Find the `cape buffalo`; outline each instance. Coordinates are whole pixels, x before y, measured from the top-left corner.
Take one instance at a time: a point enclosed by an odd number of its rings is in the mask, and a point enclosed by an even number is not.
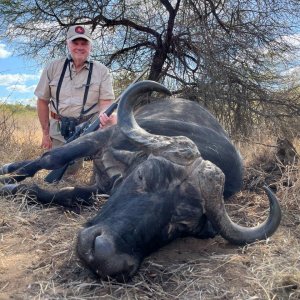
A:
[[[83,136],[70,143],[46,153],[36,160],[6,164],[0,170],[1,175],[13,173],[9,176],[2,176],[2,182],[7,182],[1,191],[15,193],[24,189],[43,203],[55,203],[66,206],[70,206],[80,199],[89,202],[94,192],[110,194],[109,198],[96,216],[78,234],[77,252],[80,258],[88,267],[102,278],[113,277],[119,280],[127,280],[136,273],[145,256],[178,237],[189,236],[200,238],[211,238],[218,234],[233,244],[241,245],[263,239],[272,235],[280,224],[281,212],[277,199],[270,189],[265,187],[270,204],[269,216],[263,224],[251,228],[243,227],[232,222],[225,209],[224,200],[241,189],[243,172],[241,157],[226,133],[214,117],[197,103],[182,99],[166,99],[145,105],[137,109],[134,117],[133,109],[144,93],[152,91],[170,93],[165,87],[153,81],[143,81],[133,85],[125,91],[119,104],[118,113],[118,125]],[[93,156],[96,175],[96,185],[89,187],[67,187],[55,192],[46,190],[39,187],[19,184],[8,184],[12,179],[18,181],[33,175],[40,169],[56,169],[75,159],[89,156]]]

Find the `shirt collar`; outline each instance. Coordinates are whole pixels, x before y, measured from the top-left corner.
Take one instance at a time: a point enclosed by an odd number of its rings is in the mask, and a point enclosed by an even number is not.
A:
[[[83,68],[88,69],[90,68],[90,60],[87,60],[84,64],[82,68],[79,70],[85,69]],[[72,71],[73,70],[75,69],[73,61],[71,59],[70,63]]]

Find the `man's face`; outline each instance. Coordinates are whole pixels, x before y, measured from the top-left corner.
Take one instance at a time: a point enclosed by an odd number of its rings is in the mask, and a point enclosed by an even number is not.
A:
[[[86,61],[91,51],[91,43],[85,39],[80,38],[70,41],[67,42],[68,48],[73,59],[74,60]]]

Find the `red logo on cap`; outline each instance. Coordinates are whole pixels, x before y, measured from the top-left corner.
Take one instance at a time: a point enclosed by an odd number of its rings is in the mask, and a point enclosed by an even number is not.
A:
[[[82,26],[79,26],[75,27],[75,32],[79,34],[84,34],[85,32],[84,28]]]

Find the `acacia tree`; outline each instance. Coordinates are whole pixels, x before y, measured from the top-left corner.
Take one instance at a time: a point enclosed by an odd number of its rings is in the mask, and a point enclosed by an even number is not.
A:
[[[274,93],[274,87],[278,88],[280,82],[272,61],[277,60],[291,50],[291,46],[283,37],[293,33],[293,26],[299,19],[299,1],[287,0],[128,0],[81,1],[33,0],[0,0],[0,5],[2,24],[2,36],[12,41],[21,37],[18,52],[29,56],[49,59],[49,55],[53,57],[60,55],[65,48],[65,32],[71,24],[85,24],[91,26],[95,40],[93,56],[103,62],[114,70],[124,69],[134,73],[150,65],[149,79],[156,81],[160,80],[172,87],[175,93],[184,95],[209,107],[231,131],[246,131],[259,115],[270,117],[285,118],[291,116],[300,116],[299,98],[294,96],[287,101]]]

